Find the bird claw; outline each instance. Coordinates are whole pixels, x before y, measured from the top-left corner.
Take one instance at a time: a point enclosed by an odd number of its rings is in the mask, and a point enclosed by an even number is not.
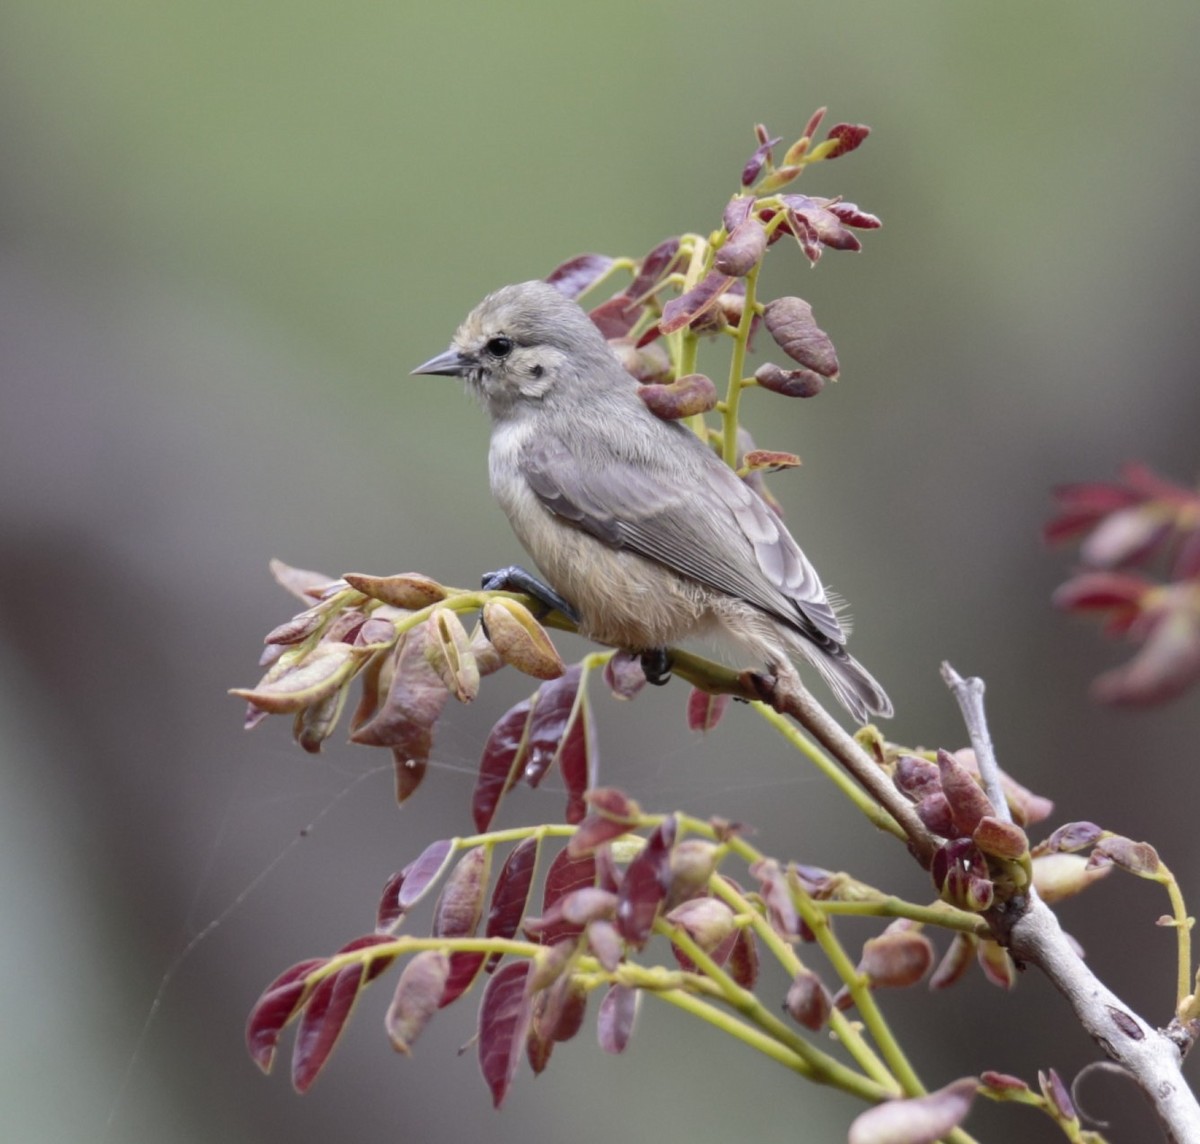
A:
[[[662,686],[669,682],[671,675],[671,658],[667,649],[659,647],[640,653],[640,661],[643,673],[648,683],[657,686]]]
[[[513,565],[483,575],[480,588],[487,591],[507,591],[525,594],[542,606],[538,619],[542,619],[548,611],[557,611],[577,625],[581,621],[577,610],[546,584],[521,567]]]

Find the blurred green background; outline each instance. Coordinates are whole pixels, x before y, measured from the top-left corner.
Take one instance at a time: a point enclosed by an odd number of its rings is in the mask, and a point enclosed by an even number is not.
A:
[[[419,570],[457,584],[520,555],[485,486],[486,425],[454,383],[408,377],[485,292],[589,249],[638,255],[667,234],[714,227],[761,120],[790,140],[816,105],[875,130],[862,152],[805,176],[804,191],[842,194],[885,219],[860,257],[829,254],[813,274],[794,251],[773,256],[772,287],[805,295],[839,346],[845,380],[814,403],[751,395],[746,420],[762,446],[799,451],[805,468],[773,483],[808,554],[855,606],[855,651],[887,685],[900,713],[888,731],[901,741],[958,747],[965,735],[936,674],[941,658],[987,679],[993,733],[1005,765],[1060,805],[1058,822],[1084,817],[1157,844],[1197,899],[1197,696],[1143,716],[1095,709],[1086,684],[1121,653],[1047,603],[1071,556],[1043,551],[1038,536],[1055,482],[1106,477],[1131,457],[1190,482],[1200,436],[1197,186],[1200,12],[1195,5],[630,3],[382,4],[8,1],[0,11],[0,466],[0,890],[5,1007],[0,1094],[6,1140],[123,1142],[536,1139],[840,1140],[855,1108],[650,1002],[628,1054],[606,1058],[588,1033],[558,1051],[546,1077],[523,1076],[497,1116],[468,1052],[471,1002],[444,1015],[409,1061],[394,1058],[381,1031],[387,984],[367,996],[328,1071],[305,1099],[253,1070],[240,1045],[244,1013],[274,973],[370,928],[378,887],[430,840],[462,829],[472,768],[490,723],[528,688],[518,679],[491,679],[473,708],[449,711],[427,786],[399,812],[382,759],[336,740],[319,759],[301,755],[278,720],[246,738],[225,687],[253,682],[260,635],[294,610],[265,572],[270,555],[329,572]],[[926,895],[923,877],[743,711],[699,744],[683,727],[681,688],[670,687],[618,710],[597,695],[604,774],[651,806],[721,814],[754,824],[764,848]],[[1046,982],[1028,975],[1010,998],[972,978],[947,997],[912,991],[887,1002],[930,1084],[989,1067],[1026,1075],[1052,1065],[1071,1075],[1096,1053]],[[1152,924],[1167,904],[1153,888],[1115,877],[1062,912],[1103,976],[1152,1021],[1170,1016],[1172,940]],[[1134,1090],[1106,1079],[1082,1090],[1122,1140],[1152,1136]],[[1032,1111],[980,1107],[970,1125],[989,1139],[1059,1139]],[[561,796],[550,790],[513,796],[507,821],[556,819]],[[181,963],[180,950],[221,918]]]

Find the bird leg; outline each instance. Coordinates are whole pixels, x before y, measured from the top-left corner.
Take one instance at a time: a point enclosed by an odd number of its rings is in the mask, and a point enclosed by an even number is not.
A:
[[[662,686],[670,681],[672,664],[670,654],[667,648],[659,647],[640,653],[640,661],[642,669],[648,683],[657,686]]]
[[[482,577],[481,588],[487,591],[506,591],[522,593],[537,601],[543,608],[537,618],[542,619],[549,610],[557,611],[577,625],[581,621],[577,610],[546,584],[521,567],[513,565],[486,574]]]

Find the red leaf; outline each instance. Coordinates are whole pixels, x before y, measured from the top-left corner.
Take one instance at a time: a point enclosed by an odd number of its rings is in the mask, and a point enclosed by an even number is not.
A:
[[[729,695],[713,695],[702,691],[697,688],[692,688],[688,699],[687,716],[689,730],[707,732],[716,727],[727,707],[730,699]]]
[[[398,805],[402,805],[417,789],[424,777],[427,769],[427,760],[412,758],[407,750],[392,748],[394,764],[395,782],[395,797]],[[429,749],[433,745],[429,736]]]
[[[617,650],[605,665],[603,675],[605,682],[617,699],[631,699],[645,686],[646,681],[639,654]]]
[[[757,861],[749,868],[749,872],[760,882],[760,892],[765,903],[772,928],[785,937],[796,937],[799,932],[798,917],[786,876],[776,859],[765,858]]]
[[[581,295],[599,280],[612,265],[614,259],[600,254],[581,254],[556,267],[544,280],[551,285],[566,297],[574,299]]]
[[[526,987],[530,967],[527,960],[504,965],[489,981],[482,998],[478,1024],[478,1049],[480,1068],[491,1092],[494,1106],[498,1108],[502,1105],[516,1071],[531,1019],[531,1006]]]
[[[489,874],[490,848],[478,845],[463,855],[448,878],[437,902],[432,932],[434,937],[464,937],[474,935],[481,916]]]
[[[401,912],[406,912],[424,896],[431,884],[439,878],[448,865],[453,853],[453,843],[449,840],[440,840],[430,844],[420,855],[401,872],[397,901]]]
[[[853,203],[838,201],[818,200],[845,225],[859,229],[876,229],[882,226],[881,220],[875,215],[862,211]]]
[[[670,273],[678,259],[680,242],[679,238],[672,237],[656,245],[643,259],[636,276],[625,292],[629,297],[640,302]]]
[[[443,1008],[451,1004],[467,991],[483,970],[487,955],[481,952],[457,951],[450,954],[448,977],[438,1004],[439,1008]]]
[[[308,1090],[326,1063],[345,1025],[363,982],[363,966],[354,963],[321,980],[316,986],[302,1016],[293,1051],[292,1066],[292,1083],[296,1091],[302,1094]]]
[[[406,875],[406,870],[402,870],[389,877],[382,892],[377,910],[376,928],[381,931],[390,929],[403,915],[404,911],[399,904],[399,891]]]
[[[728,962],[728,968],[731,976],[736,983],[745,989],[753,990],[757,980],[759,967],[759,959],[757,947],[753,933],[748,929],[738,930],[738,936]]]
[[[604,843],[626,833],[637,824],[640,811],[638,804],[616,788],[594,788],[587,793],[586,801],[594,810],[579,825],[578,829],[568,843],[568,851],[573,857],[591,852]]]
[[[741,182],[743,186],[750,186],[757,180],[766,162],[768,156],[775,146],[782,141],[782,137],[775,137],[762,140],[745,164],[741,176]],[[757,133],[761,136],[765,134],[765,128]]]
[[[412,1045],[437,1010],[448,977],[450,958],[443,950],[426,950],[417,953],[405,967],[397,983],[396,989],[385,1019],[385,1027],[393,1046],[397,1051],[409,1054]]]
[[[536,788],[544,775],[558,757],[572,722],[578,718],[582,704],[577,702],[582,671],[579,664],[571,666],[562,677],[544,683],[537,691],[528,738],[528,749],[524,759],[523,778],[532,787]]]
[[[1095,609],[1140,609],[1143,599],[1153,586],[1151,581],[1137,574],[1114,572],[1084,572],[1067,581],[1056,590],[1052,598],[1054,606],[1067,610],[1079,611]]]
[[[677,420],[709,411],[717,406],[718,396],[715,385],[707,376],[700,374],[688,374],[669,383],[642,385],[637,394],[656,416],[664,420]]]
[[[535,836],[523,840],[512,850],[499,874],[492,896],[485,932],[488,938],[510,939],[516,934],[526,910],[539,854],[540,840]],[[494,955],[487,968],[491,971],[499,960],[499,955]]]
[[[505,713],[492,729],[485,745],[472,798],[472,812],[477,831],[484,834],[489,828],[501,798],[515,785],[528,752],[531,722],[539,692],[518,704]]]
[[[733,276],[711,271],[701,282],[681,296],[670,301],[665,305],[659,327],[661,333],[669,334],[686,326],[716,305],[720,297],[734,282]]]
[[[606,1052],[618,1054],[624,1051],[633,1032],[640,1000],[640,991],[622,985],[612,985],[606,994],[600,1006],[597,1023],[597,1030],[600,1046]]]
[[[568,893],[582,887],[594,885],[596,878],[596,862],[591,854],[573,858],[565,848],[558,853],[548,869],[543,895],[542,911],[545,915]],[[539,939],[542,944],[551,945],[564,940],[577,938],[582,931],[582,927],[569,925],[565,923],[558,923],[541,932]]]
[[[401,637],[394,652],[394,666],[386,698],[371,718],[353,731],[351,741],[358,744],[393,748],[397,763],[397,796],[400,801],[413,792],[432,750],[433,729],[449,697],[446,687],[424,656],[427,639],[425,626],[421,626]],[[410,768],[417,776],[415,782],[402,781],[402,767]]]
[[[663,332],[659,323],[654,323],[641,334],[635,343],[635,348],[642,349],[653,342],[660,337]]]
[[[385,944],[389,944],[394,940],[390,935],[373,933],[353,939],[338,950],[338,954],[347,953]],[[395,961],[396,954],[373,958],[368,962],[364,960],[364,985],[378,977]]]
[[[577,824],[583,820],[586,810],[585,796],[594,778],[597,769],[595,739],[585,695],[578,709],[578,717],[574,719],[562,741],[559,751],[559,764],[567,793],[565,820],[568,824]]]
[[[641,307],[632,303],[631,299],[626,294],[618,294],[589,311],[589,316],[594,324],[606,339],[622,338],[626,336],[637,322]]]
[[[272,575],[281,586],[306,604],[332,585],[338,582],[321,573],[292,567],[277,559],[272,559],[269,566]]]
[[[272,1066],[280,1033],[301,1007],[305,991],[305,979],[309,973],[325,964],[325,959],[319,958],[304,961],[291,967],[272,982],[262,993],[249,1015],[245,1032],[247,1048],[252,1059],[264,1073],[269,1072]]]
[[[870,133],[870,128],[865,125],[837,124],[828,131],[827,139],[837,139],[838,145],[825,158],[832,159],[848,153],[858,148]]]
[[[939,1090],[920,1097],[885,1101],[860,1114],[851,1125],[847,1144],[933,1144],[963,1122],[970,1110],[977,1088],[976,1078],[963,1078]]]
[[[723,212],[723,224],[727,233],[732,234],[750,215],[756,201],[754,196],[749,194],[740,194],[733,197],[727,204]]]
[[[670,853],[675,837],[675,819],[670,815],[651,833],[643,849],[629,864],[618,893],[618,905],[615,925],[627,943],[640,949],[648,939],[660,906],[665,898],[670,882]]]

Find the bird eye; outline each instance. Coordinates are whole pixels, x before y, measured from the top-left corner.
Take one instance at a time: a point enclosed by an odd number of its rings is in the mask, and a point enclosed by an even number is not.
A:
[[[485,348],[490,355],[496,358],[505,358],[510,354],[513,348],[513,341],[509,338],[505,336],[498,336],[490,339],[486,344]]]

